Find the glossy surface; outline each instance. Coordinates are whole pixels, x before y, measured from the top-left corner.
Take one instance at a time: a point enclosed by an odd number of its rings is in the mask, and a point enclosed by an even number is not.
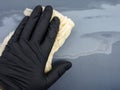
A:
[[[65,15],[69,17],[74,21],[76,25],[72,32],[70,36],[62,48],[56,53],[55,58],[59,59],[60,58],[65,58],[72,62],[74,64],[73,65],[72,69],[67,72],[57,83],[52,86],[49,90],[119,90],[120,88],[120,35],[120,5],[120,1],[118,0],[65,0],[31,0],[27,1],[23,0],[15,0],[9,1],[5,0],[1,0],[0,5],[0,42],[2,42],[5,36],[6,37],[7,36],[9,32],[14,31],[17,26],[23,17],[23,13],[22,12],[26,7],[31,8],[32,8],[39,4],[46,5],[51,5],[59,11]]]

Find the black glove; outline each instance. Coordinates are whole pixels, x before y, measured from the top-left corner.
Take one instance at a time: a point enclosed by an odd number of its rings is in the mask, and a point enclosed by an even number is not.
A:
[[[30,17],[25,17],[20,24],[12,37],[8,43],[1,57],[0,58],[0,84],[3,88],[3,90],[43,90],[47,89],[57,81],[64,73],[66,71],[70,68],[72,64],[70,62],[66,61],[61,61],[53,63],[53,68],[49,73],[45,74],[44,71],[47,60],[52,47],[56,37],[56,35],[58,31],[60,22],[58,18],[59,17],[54,17],[51,22],[50,20],[52,15],[53,10],[51,6],[47,6],[43,12],[41,6],[37,6],[34,10]]]

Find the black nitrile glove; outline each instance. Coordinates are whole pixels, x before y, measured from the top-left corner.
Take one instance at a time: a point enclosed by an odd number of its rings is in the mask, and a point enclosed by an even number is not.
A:
[[[71,63],[67,61],[58,61],[53,64],[53,68],[49,73],[45,74],[44,71],[47,60],[52,47],[56,37],[56,35],[58,31],[60,22],[58,18],[56,17],[53,18],[51,22],[50,21],[52,14],[53,10],[51,6],[47,6],[43,12],[41,6],[37,6],[34,10],[30,17],[25,17],[20,24],[12,37],[8,43],[1,57],[0,58],[0,84],[3,88],[3,90],[45,90],[47,89],[57,81],[64,73],[66,71],[71,67]]]

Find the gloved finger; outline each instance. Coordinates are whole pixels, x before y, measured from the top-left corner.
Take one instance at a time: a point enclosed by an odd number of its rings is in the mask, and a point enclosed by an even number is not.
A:
[[[60,21],[58,17],[54,17],[50,23],[48,29],[48,31],[44,40],[41,44],[41,48],[45,49],[44,50],[44,55],[48,56],[52,48],[56,38],[57,34],[59,30]],[[45,61],[45,63],[46,63],[46,62]]]
[[[49,25],[52,14],[53,10],[51,6],[46,6],[46,7],[42,14],[38,23],[34,32],[32,36],[32,40],[35,41],[39,41],[40,43],[42,39],[43,41],[43,38],[45,35],[47,31],[48,25]]]
[[[47,78],[48,87],[55,83],[67,70],[71,68],[72,64],[71,62],[65,61],[58,61],[53,64],[53,68],[52,71],[51,71],[48,73],[46,78]]]
[[[13,35],[9,41],[8,44],[15,42],[19,39],[21,33],[25,26],[28,21],[29,17],[27,16],[26,15],[18,26]]]
[[[39,5],[40,6],[36,6],[31,15],[22,33],[21,38],[21,39],[25,38],[23,39],[30,39],[30,37],[39,19],[41,15],[42,11],[42,7]]]

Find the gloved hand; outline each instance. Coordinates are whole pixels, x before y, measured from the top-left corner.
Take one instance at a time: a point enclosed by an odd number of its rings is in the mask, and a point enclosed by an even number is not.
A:
[[[70,68],[72,64],[70,62],[66,61],[60,61],[53,63],[53,68],[49,73],[45,74],[44,71],[46,63],[47,60],[52,47],[56,37],[56,35],[58,31],[60,22],[58,18],[56,17],[53,18],[51,22],[50,20],[52,15],[53,10],[51,6],[47,6],[43,12],[41,6],[37,6],[34,10],[30,17],[24,17],[24,18],[16,30],[14,34],[8,43],[1,57],[0,58],[0,84],[3,88],[3,90],[45,90],[47,89],[57,81],[64,73],[66,71]]]

